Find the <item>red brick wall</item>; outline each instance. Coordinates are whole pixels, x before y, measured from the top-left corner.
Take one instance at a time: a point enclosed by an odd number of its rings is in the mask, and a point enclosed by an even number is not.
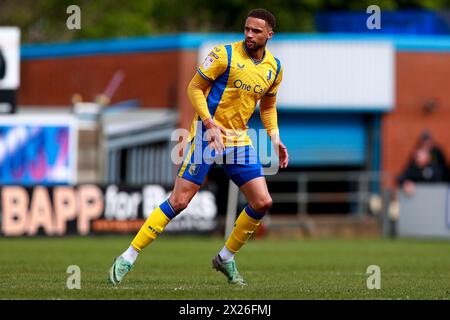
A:
[[[23,105],[71,105],[71,96],[75,93],[80,93],[85,101],[92,101],[98,93],[102,93],[117,70],[122,70],[125,75],[122,83],[113,97],[113,102],[131,99],[139,99],[142,106],[148,106],[165,107],[176,106],[177,80],[180,52],[160,52],[158,53],[145,53],[106,55],[28,60],[23,61],[21,65],[21,77],[22,81],[18,96],[18,104]]]
[[[194,75],[197,62],[197,50],[184,50],[168,52],[109,55],[28,60],[23,61],[21,65],[21,77],[22,81],[18,96],[18,105],[60,105],[69,107],[71,103],[71,98],[74,93],[78,93],[82,95],[84,101],[93,101],[96,95],[103,92],[116,71],[121,69],[126,75],[112,99],[112,103],[130,99],[139,99],[142,107],[156,107],[179,108],[180,114],[180,127],[189,128],[195,112],[192,107],[187,96],[187,86]]]
[[[178,99],[180,110],[180,127],[184,128],[189,129],[193,118],[195,114],[195,112],[191,104],[187,95],[187,88],[189,83],[195,74],[196,73],[197,59],[198,56],[197,51],[182,51],[179,58],[180,60],[180,66],[178,76]]]
[[[382,169],[393,177],[397,176],[405,166],[417,140],[422,130],[428,129],[442,147],[447,156],[450,157],[450,53],[429,53],[397,52],[396,57],[396,85],[395,90],[396,98],[394,111],[385,115],[382,124]],[[423,110],[423,106],[428,99],[437,99],[438,105],[435,112],[428,114]]]

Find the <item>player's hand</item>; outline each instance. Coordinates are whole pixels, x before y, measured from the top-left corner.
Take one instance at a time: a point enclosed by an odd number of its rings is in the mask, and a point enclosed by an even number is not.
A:
[[[289,157],[287,149],[285,145],[281,142],[279,134],[273,134],[272,136],[271,134],[271,139],[273,148],[279,159],[279,164],[280,168],[286,168],[288,164],[289,160]]]
[[[222,133],[226,136],[226,132],[224,128],[215,123],[213,119],[209,118],[204,121],[204,124],[207,130],[205,134],[205,136],[208,142],[210,147],[214,149],[217,153],[222,153],[225,148],[222,138]]]
[[[280,168],[286,168],[288,164],[289,160],[289,155],[286,147],[280,140],[278,148],[278,152],[279,162]]]

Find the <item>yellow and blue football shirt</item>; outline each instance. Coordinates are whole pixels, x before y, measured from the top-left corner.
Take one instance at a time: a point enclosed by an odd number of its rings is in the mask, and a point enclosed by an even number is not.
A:
[[[258,101],[265,95],[270,96],[275,96],[282,79],[282,68],[279,60],[273,56],[267,48],[262,59],[258,61],[252,58],[248,52],[243,40],[227,45],[215,47],[197,69],[198,73],[212,84],[205,94],[209,111],[215,122],[227,130],[227,134],[233,138],[223,138],[226,147],[251,145],[251,141],[247,133],[247,123],[254,112]],[[189,141],[195,136],[201,137],[205,128],[198,128],[200,117],[196,115],[191,126]]]
[[[247,133],[248,128],[247,123],[254,112],[258,101],[264,96],[275,96],[282,79],[282,68],[279,60],[274,57],[267,48],[262,59],[258,61],[252,58],[245,48],[245,42],[241,41],[227,45],[215,47],[197,69],[198,74],[212,84],[205,93],[208,110],[215,122],[227,131],[227,137],[223,136],[225,151],[217,157],[214,150],[207,150],[208,142],[204,139],[205,127],[197,113],[194,118],[183,159],[178,171],[178,176],[200,185],[203,181],[212,164],[217,162],[220,156],[226,173],[239,187],[252,179],[263,175],[262,165]],[[276,113],[272,116],[276,117]]]

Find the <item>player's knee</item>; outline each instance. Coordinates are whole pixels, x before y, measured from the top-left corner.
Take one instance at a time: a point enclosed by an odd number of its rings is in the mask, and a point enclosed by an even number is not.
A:
[[[271,207],[273,202],[271,197],[270,196],[266,196],[266,197],[260,199],[255,202],[252,208],[258,212],[268,212]]]
[[[172,207],[176,213],[178,213],[185,209],[188,205],[189,203],[189,199],[186,197],[181,196],[171,197],[169,200],[169,201]]]

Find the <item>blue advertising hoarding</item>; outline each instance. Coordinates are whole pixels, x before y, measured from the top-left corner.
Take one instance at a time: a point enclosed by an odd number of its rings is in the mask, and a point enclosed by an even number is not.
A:
[[[34,115],[30,116],[14,115],[0,116],[0,184],[6,185],[10,184],[31,185],[40,184],[44,185],[63,184],[73,184],[76,180],[76,158],[77,148],[76,121],[74,117],[68,115],[60,116],[48,116]]]

